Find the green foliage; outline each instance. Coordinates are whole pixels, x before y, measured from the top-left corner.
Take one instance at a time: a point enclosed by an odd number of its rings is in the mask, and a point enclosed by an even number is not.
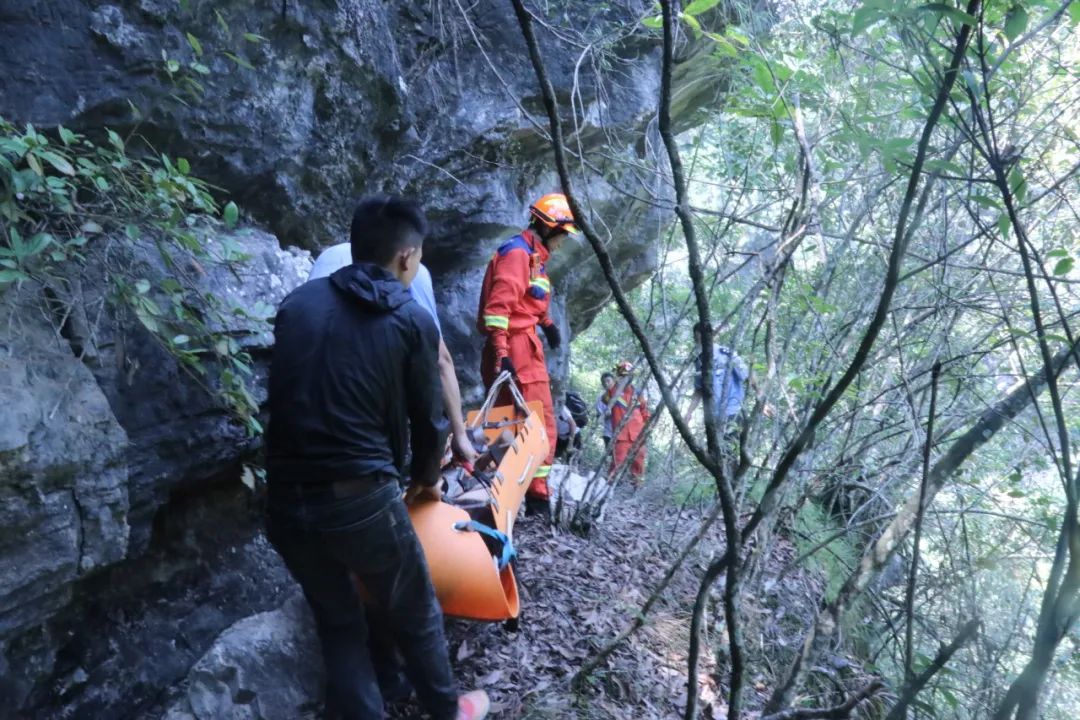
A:
[[[716,495],[716,489],[710,478],[695,474],[690,477],[681,476],[671,483],[667,489],[667,497],[672,504],[678,507],[697,504],[704,505],[715,501]]]
[[[171,158],[148,147],[131,154],[124,138],[110,128],[103,128],[104,141],[96,141],[59,126],[53,135],[28,126],[22,132],[0,117],[0,287],[32,281],[62,285],[92,263],[110,262],[113,258],[104,251],[115,241],[156,250],[168,275],[157,287],[131,267],[107,267],[112,297],[119,307],[127,308],[192,375],[219,396],[253,435],[262,432],[257,419],[258,404],[250,393],[251,358],[227,329],[239,320],[265,325],[269,310],[249,316],[242,309],[225,307],[221,298],[200,289],[197,279],[201,267],[242,263],[248,258],[227,237],[218,244],[206,242],[203,231],[217,226],[218,216],[228,230],[237,227],[240,209],[231,201],[219,209],[206,183],[191,175],[191,163],[185,158]],[[198,24],[201,16],[203,30],[183,32],[182,46],[160,49],[160,70],[169,85],[155,101],[185,104],[201,101],[214,73],[254,69],[244,49],[267,41],[262,35],[232,29],[221,10],[197,6],[181,3],[178,22]],[[141,110],[128,100],[134,120],[141,120]]]
[[[185,46],[170,50],[161,48],[161,68],[172,89],[169,97],[174,101],[184,105],[202,100],[206,92],[205,83],[211,80],[215,74],[233,72],[238,68],[250,71],[256,69],[246,54],[246,48],[264,43],[268,39],[261,35],[249,32],[234,31],[220,9],[213,9],[213,22],[209,26],[206,36],[201,37],[190,31],[184,32]],[[185,23],[197,23],[200,19],[209,24],[204,5],[193,7],[182,5],[179,21]]]
[[[793,524],[793,536],[796,549],[800,555],[813,550],[806,563],[805,568],[823,577],[826,583],[826,598],[830,600],[834,599],[838,590],[858,561],[860,550],[853,541],[853,537],[842,534],[818,549],[818,545],[826,539],[838,534],[843,527],[818,505],[812,502],[807,502],[802,505],[795,516]]]
[[[29,125],[21,130],[0,117],[0,290],[32,282],[61,287],[92,264],[108,276],[113,302],[131,312],[149,332],[196,377],[211,384],[252,433],[262,431],[256,418],[258,406],[247,385],[251,375],[251,358],[227,331],[229,319],[244,311],[225,307],[220,299],[198,287],[197,276],[184,268],[241,262],[247,258],[237,251],[218,252],[199,237],[200,228],[213,223],[220,211],[206,183],[192,175],[188,160],[149,153],[140,158],[130,154],[125,140],[107,128],[103,144],[62,127],[49,135]],[[119,241],[134,251],[135,245],[156,251],[170,274],[155,287],[139,266],[121,260],[111,246]],[[224,207],[224,223],[231,228],[237,221],[238,209],[232,201]]]
[[[695,16],[712,9],[718,5],[721,0],[691,0],[683,9],[683,11],[686,15]]]
[[[748,38],[735,27],[726,23],[723,33],[713,31],[703,25],[700,17],[720,5],[720,0],[692,0],[678,14],[676,18],[689,28],[695,39],[708,38],[714,44],[714,56],[731,58],[738,57],[740,50],[746,48],[749,43]],[[663,25],[663,18],[658,5],[656,7],[657,14],[646,17],[641,21],[643,26],[652,29],[661,29]]]
[[[874,347],[831,413],[822,420],[788,476],[774,530],[802,554],[843,529],[835,518],[802,501],[801,489],[840,475],[854,488],[846,533],[814,552],[800,568],[829,579],[825,598],[832,598],[862,552],[918,490],[932,366],[936,359],[944,363],[931,464],[949,457],[950,447],[1015,388],[1042,369],[1040,335],[1056,353],[1076,337],[1076,193],[1078,189],[1076,107],[1080,102],[1080,2],[1031,0],[985,3],[974,18],[960,1],[864,0],[854,3],[797,1],[778,5],[776,23],[715,66],[727,88],[707,127],[679,139],[718,339],[737,348],[752,365],[764,399],[780,409],[750,434],[750,469],[737,487],[744,513],[750,513],[784,453],[828,390],[849,365],[881,295],[888,253],[902,236],[901,279]],[[985,687],[1006,688],[1032,654],[1042,598],[1055,593],[1051,568],[1067,518],[1066,487],[1076,498],[1075,447],[1069,447],[1073,470],[1057,475],[1062,453],[1054,405],[1046,392],[998,431],[986,431],[959,471],[945,478],[924,522],[913,628],[916,671],[969,619],[983,617],[985,646],[965,649],[918,699],[940,717],[990,717],[999,698]],[[687,247],[660,232],[661,270],[633,301],[669,378],[693,350],[689,344]],[[902,610],[906,573],[900,562],[899,578],[868,586],[845,618],[843,645],[899,683],[904,673]],[[575,343],[575,369],[588,367],[589,376],[634,346],[614,313],[605,312]],[[911,178],[917,149],[958,33],[966,27],[972,38],[939,122],[928,136],[921,175]],[[1074,717],[1080,700],[1066,640],[1057,651],[1045,702],[1047,717]],[[676,450],[662,477],[677,501],[687,500],[702,470]],[[1074,444],[1080,432],[1073,365],[1061,379],[1062,432]],[[664,418],[651,438],[651,471],[673,429]],[[1036,289],[1030,291],[1017,250],[1022,238],[1033,260]],[[689,2],[680,19],[689,35],[706,18]],[[904,236],[896,233],[911,180],[915,188]],[[1035,332],[1033,292],[1046,330]],[[778,273],[783,246],[797,246]],[[687,421],[700,440],[700,412]],[[1004,168],[1007,188],[998,188],[995,169]],[[1011,217],[1003,197],[1015,200]],[[992,123],[993,141],[981,134]],[[685,402],[686,384],[675,392]]]
[[[1006,18],[1004,29],[1004,33],[1009,40],[1013,41],[1026,30],[1029,22],[1029,16],[1026,10],[1020,5],[1015,5],[1009,12]]]
[[[238,208],[234,202],[230,201],[224,208],[223,217],[226,226],[231,229],[236,225],[238,218]]]

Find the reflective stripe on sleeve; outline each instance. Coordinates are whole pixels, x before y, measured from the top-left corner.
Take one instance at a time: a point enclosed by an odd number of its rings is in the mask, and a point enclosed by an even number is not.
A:
[[[484,325],[489,328],[508,329],[509,325],[509,316],[488,315],[484,315]]]

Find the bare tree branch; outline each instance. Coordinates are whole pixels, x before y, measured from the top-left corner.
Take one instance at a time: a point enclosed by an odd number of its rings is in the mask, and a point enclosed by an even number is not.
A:
[[[904,720],[908,707],[918,694],[926,685],[947,663],[955,653],[975,635],[981,625],[979,619],[972,619],[966,623],[950,644],[941,648],[931,663],[917,676],[912,676],[906,683],[899,700],[890,711],[885,720]]]
[[[932,133],[943,112],[969,41],[971,27],[961,23],[950,64],[939,87],[934,104],[924,125],[896,228],[883,290],[874,314],[852,361],[843,375],[815,409],[807,425],[780,461],[759,505],[744,531],[747,535],[772,511],[778,491],[799,454],[809,441],[814,431],[861,369],[885,321],[898,281],[900,266],[906,244],[908,218],[915,195]],[[794,690],[802,682],[809,659],[815,657],[819,649],[814,642],[818,625],[815,621],[803,650],[797,657],[783,682],[777,687],[765,708],[766,712],[777,712],[790,704]],[[977,15],[981,0],[969,0],[967,10],[969,14]]]
[[[789,668],[784,682],[774,693],[774,698],[789,685],[796,687],[794,675],[812,663],[828,645],[839,624],[840,616],[849,603],[867,587],[871,578],[886,565],[913,526],[920,500],[916,495],[910,499],[871,547],[865,551],[856,570],[849,576],[833,601],[821,608],[812,624],[799,655]],[[930,472],[923,503],[929,505],[946,482],[975,451],[989,440],[1005,425],[1031,404],[1046,387],[1046,373],[1040,373],[1018,383],[1002,400],[987,410],[969,429],[956,439]],[[1054,357],[1053,370],[1055,375],[1060,373],[1069,361],[1074,348],[1064,347]]]
[[[905,601],[905,614],[906,618],[905,639],[904,672],[905,682],[910,683],[913,678],[913,632],[914,600],[920,555],[920,545],[923,519],[926,508],[925,494],[929,476],[933,429],[937,400],[938,382],[942,364],[938,361],[933,365],[931,384],[931,396],[923,455],[922,472],[919,493],[919,504],[915,522],[912,556]]]
[[[662,366],[623,291],[610,256],[575,194],[567,163],[563,132],[554,93],[532,28],[531,17],[521,0],[512,0],[518,20],[542,94],[550,125],[555,162],[563,191],[567,198],[576,222],[596,256],[620,313],[638,342],[670,415],[680,435],[693,455],[715,478],[719,473],[718,463],[702,448],[680,412],[670,385],[664,375]]]

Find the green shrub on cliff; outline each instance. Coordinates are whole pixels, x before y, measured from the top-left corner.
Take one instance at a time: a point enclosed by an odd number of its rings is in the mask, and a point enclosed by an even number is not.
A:
[[[245,382],[251,374],[250,357],[228,331],[230,317],[244,311],[225,307],[219,298],[201,288],[197,281],[205,265],[242,263],[247,257],[228,243],[209,243],[204,239],[206,226],[221,222],[230,229],[238,220],[238,209],[232,201],[219,208],[208,184],[192,175],[188,160],[151,153],[129,153],[125,139],[108,128],[103,143],[60,127],[46,134],[29,125],[20,130],[0,116],[0,291],[33,282],[44,288],[51,315],[62,325],[73,311],[72,280],[92,265],[108,278],[109,299],[121,312],[129,312],[198,380],[218,394],[252,433],[262,432],[256,417],[258,406]],[[153,283],[144,263],[131,262],[134,246],[153,249],[160,258],[164,277]]]

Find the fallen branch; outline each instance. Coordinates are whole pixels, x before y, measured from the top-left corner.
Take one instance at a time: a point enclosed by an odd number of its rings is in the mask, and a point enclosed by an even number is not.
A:
[[[837,719],[848,718],[856,707],[862,702],[876,694],[883,686],[882,681],[874,681],[854,694],[846,701],[840,705],[829,708],[801,708],[784,710],[780,712],[762,716],[760,720],[796,720]]]

